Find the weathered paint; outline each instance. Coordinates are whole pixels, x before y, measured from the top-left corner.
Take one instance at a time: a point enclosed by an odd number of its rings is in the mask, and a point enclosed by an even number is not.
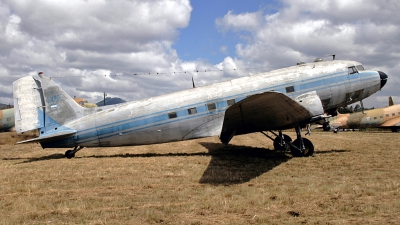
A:
[[[374,109],[363,112],[352,113],[344,114],[340,114],[336,117],[330,118],[330,125],[332,128],[347,129],[353,129],[376,128],[384,128],[391,129],[396,132],[399,127],[400,129],[400,105],[398,104],[396,105],[390,106],[382,108]]]
[[[0,110],[0,131],[8,131],[12,129],[15,125],[14,110],[13,108],[10,109]]]
[[[74,97],[75,98],[73,98],[75,102],[77,102],[80,106],[88,108],[98,107],[97,106],[95,103],[89,103],[86,99]]]
[[[14,98],[19,107],[16,113],[17,132],[23,132],[30,129],[39,129],[40,136],[44,138],[59,132],[66,134],[77,132],[69,137],[61,137],[57,140],[52,141],[48,139],[41,142],[43,147],[68,147],[81,146],[88,147],[150,144],[220,135],[229,100],[238,102],[252,95],[273,91],[282,93],[293,99],[305,93],[315,92],[321,102],[325,111],[329,111],[345,105],[353,103],[369,96],[381,88],[380,76],[377,71],[363,70],[356,74],[349,74],[348,68],[362,64],[354,61],[338,61],[317,62],[295,66],[206,86],[114,106],[110,106],[94,108],[82,108],[49,78],[43,76],[22,78],[14,83]],[[188,113],[191,108],[196,108],[196,114]],[[272,114],[267,114],[271,119],[277,116]],[[269,130],[275,128],[264,124]],[[29,97],[31,104],[25,105]],[[284,104],[278,102],[277,106]],[[25,85],[30,88],[21,87]],[[32,115],[37,116],[35,120]]]

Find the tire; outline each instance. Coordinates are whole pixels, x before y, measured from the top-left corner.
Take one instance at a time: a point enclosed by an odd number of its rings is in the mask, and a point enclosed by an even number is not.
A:
[[[289,143],[293,140],[287,135],[284,134],[282,135],[285,143],[285,145],[283,146],[280,145],[281,140],[279,136],[274,139],[273,144],[275,150],[289,150],[290,147]]]
[[[69,159],[73,158],[74,156],[75,158],[75,152],[74,154],[72,150],[67,150],[65,153],[65,157]]]
[[[314,151],[314,147],[311,141],[305,138],[302,138],[305,149],[306,150],[302,153],[297,149],[291,146],[290,147],[291,153],[293,157],[308,157],[313,155]],[[291,143],[297,147],[301,146],[300,145],[300,141],[301,140],[297,139]]]
[[[324,123],[323,126],[323,131],[330,131],[331,129],[330,124],[328,123]]]

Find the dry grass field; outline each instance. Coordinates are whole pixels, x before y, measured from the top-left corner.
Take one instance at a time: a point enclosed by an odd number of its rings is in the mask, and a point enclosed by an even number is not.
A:
[[[67,149],[43,149],[37,144],[14,145],[10,144],[27,137],[18,137],[13,133],[0,133],[0,224],[377,224],[398,223],[400,212],[400,174],[399,133],[383,132],[342,132],[337,134],[320,132],[314,132],[309,138],[315,145],[315,157],[303,158],[293,158],[288,154],[272,151],[272,142],[261,134],[253,134],[234,137],[231,143],[224,148],[217,137],[165,144],[147,146],[104,148],[86,148],[76,154],[76,158],[67,159],[62,156]],[[296,136],[294,132],[287,132],[292,137]]]

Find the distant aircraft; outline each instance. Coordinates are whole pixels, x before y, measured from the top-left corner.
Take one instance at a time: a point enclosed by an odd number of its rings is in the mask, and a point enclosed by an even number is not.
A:
[[[12,108],[8,109],[5,109],[0,111],[0,131],[9,131],[15,126],[14,109]]]
[[[354,129],[377,128],[383,128],[390,129],[394,132],[397,132],[400,127],[400,104],[393,105],[393,101],[391,97],[389,97],[389,106],[382,108],[374,109],[363,112],[350,113],[344,114],[338,114],[337,117],[333,117],[329,119],[330,123],[330,127],[334,129]]]
[[[80,98],[78,98],[74,96],[73,100],[79,104],[80,106],[88,108],[96,107],[98,106],[94,103],[89,103],[86,99]]]
[[[71,147],[75,149],[66,151],[65,156],[71,159],[82,147],[103,147],[141,145],[185,140],[219,135],[221,142],[226,145],[236,135],[261,132],[274,142],[275,149],[290,150],[293,156],[309,156],[313,154],[314,147],[311,141],[301,136],[301,128],[307,124],[327,119],[325,113],[334,114],[337,108],[359,101],[378,91],[386,84],[388,76],[384,73],[379,71],[365,70],[359,62],[343,60],[324,61],[319,59],[311,63],[300,63],[294,66],[219,83],[123,104],[93,108],[82,108],[52,80],[41,73],[21,78],[13,83],[16,131],[19,133],[39,129],[39,137],[17,143],[39,142],[43,148],[62,148]],[[292,142],[288,135],[282,134],[282,130],[294,127],[298,138]]]

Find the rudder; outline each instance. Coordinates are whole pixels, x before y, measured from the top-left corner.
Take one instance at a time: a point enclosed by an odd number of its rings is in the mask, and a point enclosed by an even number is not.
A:
[[[82,115],[82,108],[58,85],[51,79],[40,74],[37,76],[28,76],[19,79],[13,83],[13,88],[15,115],[15,125],[17,133],[22,133],[27,131],[39,129],[41,134],[45,135],[46,133],[63,130],[62,125],[77,118]]]

